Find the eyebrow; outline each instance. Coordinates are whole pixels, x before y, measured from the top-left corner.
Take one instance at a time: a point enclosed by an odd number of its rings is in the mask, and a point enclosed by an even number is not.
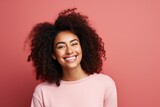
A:
[[[80,41],[78,39],[74,39],[69,42],[71,43],[75,41],[79,41],[78,42]],[[65,42],[60,42],[56,43],[56,47],[58,44],[65,44]]]

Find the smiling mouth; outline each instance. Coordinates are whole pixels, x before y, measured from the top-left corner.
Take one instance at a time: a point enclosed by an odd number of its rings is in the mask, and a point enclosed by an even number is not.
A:
[[[76,60],[77,55],[73,56],[72,56],[64,58],[65,60],[69,62],[72,61]]]

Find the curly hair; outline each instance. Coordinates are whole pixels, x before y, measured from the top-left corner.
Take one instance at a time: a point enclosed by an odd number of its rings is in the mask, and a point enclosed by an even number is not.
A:
[[[28,61],[32,60],[34,68],[35,68],[36,78],[38,80],[47,81],[51,83],[55,82],[58,87],[59,85],[63,75],[62,69],[58,61],[53,59],[52,56],[54,52],[54,50],[53,43],[55,39],[57,34],[62,31],[70,31],[75,34],[79,38],[83,54],[81,62],[82,69],[88,74],[99,73],[102,69],[102,67],[103,59],[107,59],[106,58],[104,47],[104,44],[94,28],[91,27],[88,20],[88,17],[78,12],[76,12],[77,8],[72,8],[74,9],[68,9],[61,12],[60,12],[58,17],[53,24],[48,22],[40,23],[34,26],[30,33],[28,37],[28,39],[30,42],[30,49],[31,53],[28,57]]]

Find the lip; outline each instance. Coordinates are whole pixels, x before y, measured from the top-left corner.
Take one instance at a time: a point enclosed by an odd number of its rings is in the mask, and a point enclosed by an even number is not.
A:
[[[77,55],[71,55],[73,56],[68,56],[64,57],[64,60],[68,62],[73,62],[77,59]]]

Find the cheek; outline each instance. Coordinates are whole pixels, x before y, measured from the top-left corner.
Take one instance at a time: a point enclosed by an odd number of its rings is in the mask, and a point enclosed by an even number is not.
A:
[[[59,50],[55,52],[57,58],[62,57],[64,55],[64,51],[61,51]]]
[[[82,53],[82,50],[80,46],[77,50],[79,53]]]
[[[78,54],[82,56],[82,51],[81,47],[76,48],[75,50]]]

